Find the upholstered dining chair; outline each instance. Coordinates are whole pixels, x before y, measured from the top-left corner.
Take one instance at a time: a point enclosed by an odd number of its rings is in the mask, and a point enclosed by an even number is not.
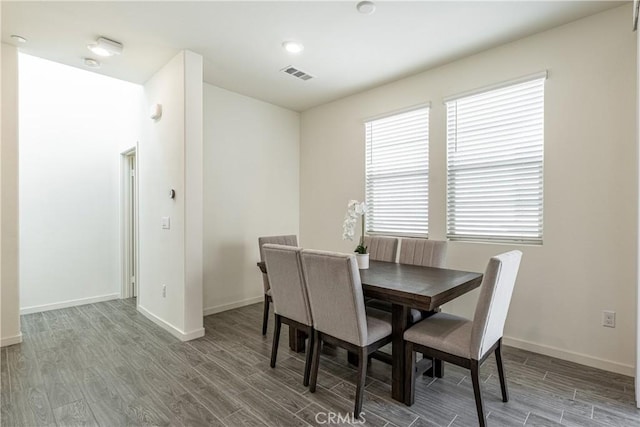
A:
[[[404,334],[405,348],[405,404],[410,405],[414,404],[415,382],[415,352],[421,352],[426,356],[452,363],[470,370],[480,427],[485,426],[486,422],[479,377],[479,367],[491,353],[495,351],[503,402],[508,402],[508,393],[501,353],[501,342],[506,318],[522,255],[520,251],[515,250],[491,258],[485,271],[473,320],[443,313],[437,313],[406,330]]]
[[[370,260],[377,261],[396,262],[398,243],[398,238],[381,236],[364,236],[364,244],[368,249]]]
[[[399,239],[394,237],[378,236],[364,236],[364,244],[367,248],[371,260],[375,261],[396,262]],[[386,302],[374,299],[365,299],[366,308],[372,308],[378,310],[382,310],[391,313],[391,304]],[[410,315],[417,314],[416,322],[421,319],[421,314],[416,309],[416,313],[410,313]]]
[[[297,235],[281,235],[279,236],[267,236],[258,238],[259,243],[260,257],[261,261],[265,261],[263,249],[262,248],[264,244],[277,244],[291,246],[297,246]],[[264,298],[263,318],[262,331],[262,335],[266,335],[268,322],[270,302],[272,301],[270,286],[267,274],[263,272],[262,275],[263,280]]]
[[[309,297],[314,327],[314,344],[310,384],[310,392],[315,393],[320,359],[320,345],[325,342],[339,346],[357,354],[359,359],[354,411],[354,418],[360,418],[364,394],[364,389],[369,355],[391,341],[392,328],[389,316],[382,312],[379,316],[367,315],[365,308],[361,281],[355,255],[313,250],[302,250],[302,261]]]
[[[401,243],[399,260],[398,263],[405,264],[443,268],[445,264],[447,245],[445,241],[434,240],[419,238],[404,238]]]
[[[313,343],[313,324],[306,284],[303,274],[301,256],[301,248],[292,246],[265,244],[263,248],[267,270],[273,301],[275,324],[270,367],[275,368],[281,328],[281,324],[284,323],[297,329],[305,331],[309,339],[309,344],[307,345],[303,384],[308,387]]]

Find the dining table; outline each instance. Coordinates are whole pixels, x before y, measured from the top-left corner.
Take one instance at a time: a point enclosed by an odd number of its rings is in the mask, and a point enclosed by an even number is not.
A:
[[[404,379],[405,361],[403,337],[404,332],[409,326],[409,309],[422,310],[423,318],[436,313],[442,305],[455,299],[480,286],[483,277],[481,273],[450,269],[377,261],[370,261],[369,268],[359,270],[364,297],[384,301],[391,304],[392,339],[392,353],[391,360],[392,376],[391,393],[393,399],[404,403]],[[289,333],[289,345],[292,350],[298,352],[304,351],[306,334],[291,327]],[[266,265],[261,261],[257,266],[266,274]]]

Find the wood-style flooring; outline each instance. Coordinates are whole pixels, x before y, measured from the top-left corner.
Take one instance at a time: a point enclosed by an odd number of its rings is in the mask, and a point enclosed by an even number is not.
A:
[[[277,367],[269,368],[273,318],[266,339],[260,334],[262,305],[258,304],[205,317],[206,337],[182,344],[136,311],[134,299],[107,302],[22,316],[24,343],[1,349],[1,426],[98,425],[107,427],[131,425],[222,426],[291,426],[326,425],[328,412],[347,414],[353,409],[355,369],[348,365],[344,351],[331,349],[322,355],[317,392],[311,395],[302,384],[304,356],[289,351],[284,326]],[[489,425],[523,426],[640,426],[640,411],[634,408],[633,378],[627,377],[512,348],[506,347],[503,351],[511,401],[501,403],[495,360],[491,357],[480,369]],[[477,426],[471,381],[467,371],[447,364],[443,379],[418,378],[415,405],[408,407],[390,399],[390,367],[374,359],[368,375],[364,407],[366,426]]]

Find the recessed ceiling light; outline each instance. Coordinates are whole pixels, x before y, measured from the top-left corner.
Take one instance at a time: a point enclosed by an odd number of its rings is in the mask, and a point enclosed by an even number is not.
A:
[[[371,1],[365,0],[366,1],[361,1],[356,5],[358,12],[369,15],[370,14],[374,13],[376,9],[376,5]]]
[[[123,50],[123,46],[121,43],[102,37],[97,39],[96,43],[94,43],[87,45],[88,49],[97,55],[105,57],[121,54]]]
[[[284,49],[288,52],[293,54],[297,54],[303,51],[304,47],[301,43],[292,41],[284,41],[282,45]]]
[[[101,63],[98,61],[92,58],[84,58],[83,60],[85,65],[90,68],[99,68],[101,67]]]
[[[21,36],[17,35],[11,35],[10,37],[15,41],[21,43],[26,43],[27,41],[27,39]]]

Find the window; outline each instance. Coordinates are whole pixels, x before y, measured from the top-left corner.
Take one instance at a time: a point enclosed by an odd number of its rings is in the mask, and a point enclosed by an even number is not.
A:
[[[541,74],[470,95],[464,95],[446,100],[447,116],[447,237],[452,240],[470,240],[541,243],[543,231],[543,151],[544,129],[544,90],[546,72]]]
[[[368,210],[366,217],[367,233],[426,236],[428,232],[428,181],[429,107],[419,108],[366,122],[366,199]]]

